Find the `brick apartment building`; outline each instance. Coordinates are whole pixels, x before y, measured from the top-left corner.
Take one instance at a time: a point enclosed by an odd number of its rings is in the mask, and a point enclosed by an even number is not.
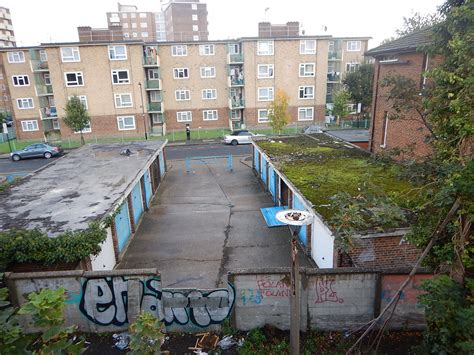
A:
[[[383,79],[390,75],[401,75],[411,79],[418,83],[421,92],[426,82],[423,74],[426,70],[439,63],[439,58],[432,58],[420,48],[430,42],[431,29],[427,28],[413,33],[370,50],[365,55],[375,57],[375,70],[372,109],[372,120],[369,143],[370,152],[377,153],[396,148],[405,148],[412,147],[415,156],[425,156],[431,153],[431,146],[426,142],[426,138],[429,133],[416,112],[404,112],[405,118],[391,120],[390,117],[393,113],[391,109],[390,103],[387,99],[389,88],[382,87]]]
[[[4,7],[0,7],[0,48],[7,47],[15,47],[16,45],[15,37],[11,17],[10,10]],[[9,90],[8,83],[5,78],[4,66],[3,62],[0,57],[0,112],[8,114],[12,113],[12,108],[10,94]]]
[[[168,131],[183,130],[188,123],[193,128],[209,128],[268,127],[268,106],[278,89],[284,89],[290,98],[289,108],[293,122],[305,125],[315,122],[324,122],[326,104],[331,102],[330,87],[338,86],[346,68],[363,61],[369,37],[337,38],[329,36],[305,36],[289,38],[243,38],[239,40],[193,42],[164,42],[151,44],[140,41],[128,41],[101,43],[60,43],[0,51],[5,64],[6,76],[11,89],[15,122],[19,139],[39,139],[45,136],[77,137],[76,133],[70,131],[62,121],[67,99],[75,94],[81,98],[91,117],[91,126],[86,130],[92,136],[143,135],[146,126],[147,131],[159,135]]]

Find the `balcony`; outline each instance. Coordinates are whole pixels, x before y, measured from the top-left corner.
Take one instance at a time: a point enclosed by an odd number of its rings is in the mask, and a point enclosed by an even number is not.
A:
[[[228,86],[231,87],[240,87],[244,86],[244,80],[243,76],[239,78],[240,77],[234,76],[229,76],[228,79]]]
[[[243,109],[245,106],[245,101],[242,99],[229,99],[229,108],[232,109]]]
[[[143,66],[146,67],[159,67],[160,65],[160,58],[156,55],[144,55],[143,60]]]
[[[146,80],[145,89],[148,90],[161,90],[162,88],[162,84],[161,79],[157,79],[153,80]]]
[[[331,94],[327,94],[326,97],[326,103],[333,103],[333,95]]]
[[[148,104],[148,112],[151,113],[162,113],[163,111],[163,107],[162,103],[158,102],[153,102]]]
[[[228,63],[229,64],[243,64],[244,62],[243,54],[241,53],[237,53],[239,54],[228,54],[228,59],[227,57]]]
[[[48,72],[49,70],[48,62],[37,60],[30,60],[31,70],[34,72]]]
[[[48,85],[40,84],[39,85],[35,85],[37,96],[46,96],[53,95],[53,92],[52,85]]]
[[[41,119],[50,119],[57,118],[57,110],[55,106],[52,106],[48,107],[40,108],[40,111]]]
[[[327,82],[335,82],[339,83],[341,79],[341,77],[339,73],[328,73],[327,76]]]
[[[342,58],[342,51],[329,51],[328,54],[328,60],[341,60]]]

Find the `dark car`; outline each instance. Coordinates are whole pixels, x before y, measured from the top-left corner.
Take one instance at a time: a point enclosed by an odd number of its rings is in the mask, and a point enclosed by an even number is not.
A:
[[[10,156],[13,161],[18,161],[25,158],[33,158],[40,157],[48,159],[54,156],[58,156],[64,152],[60,146],[55,146],[44,143],[36,143],[28,146],[21,150],[17,150],[10,153]]]

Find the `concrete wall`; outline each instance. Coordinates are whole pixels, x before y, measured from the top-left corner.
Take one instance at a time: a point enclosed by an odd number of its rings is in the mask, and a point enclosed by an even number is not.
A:
[[[301,296],[300,323],[301,329],[332,330],[356,329],[378,315],[408,274],[408,270],[400,270],[393,274],[385,274],[368,269],[307,270],[301,269]],[[235,287],[236,297],[233,323],[239,330],[248,330],[268,324],[283,329],[290,329],[290,282],[289,269],[278,269],[252,270],[235,271],[229,275],[229,281]],[[424,327],[424,310],[417,302],[417,296],[421,293],[418,287],[421,280],[433,277],[429,274],[416,275],[415,281],[405,289],[393,320],[388,327],[392,329],[420,329]]]

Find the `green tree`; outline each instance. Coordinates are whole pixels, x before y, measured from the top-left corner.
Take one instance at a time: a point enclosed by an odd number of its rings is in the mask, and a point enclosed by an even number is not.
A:
[[[402,37],[409,34],[414,32],[434,25],[440,22],[442,17],[438,12],[424,14],[417,12],[412,12],[409,17],[403,17],[403,23],[402,27],[398,28],[395,32],[398,37]]]
[[[268,112],[269,123],[273,130],[279,134],[281,134],[282,129],[288,124],[290,120],[290,116],[288,112],[288,106],[289,98],[285,91],[278,89],[276,93],[275,99],[269,104],[268,108]]]
[[[85,143],[83,135],[83,131],[90,123],[90,119],[87,110],[80,100],[77,96],[72,96],[68,101],[65,108],[65,114],[64,121],[67,126],[72,130],[76,132],[80,132],[81,141],[81,145],[84,145]]]
[[[345,90],[341,90],[334,94],[334,100],[332,112],[336,117],[337,117],[338,123],[340,118],[343,118],[349,115],[350,111],[348,106],[350,102],[349,101],[351,97],[349,92]]]
[[[347,74],[343,80],[343,84],[350,95],[350,99],[355,103],[360,103],[362,107],[362,112],[368,113],[371,105],[372,98],[373,84],[374,66],[371,64],[363,64],[354,72],[347,73]]]

